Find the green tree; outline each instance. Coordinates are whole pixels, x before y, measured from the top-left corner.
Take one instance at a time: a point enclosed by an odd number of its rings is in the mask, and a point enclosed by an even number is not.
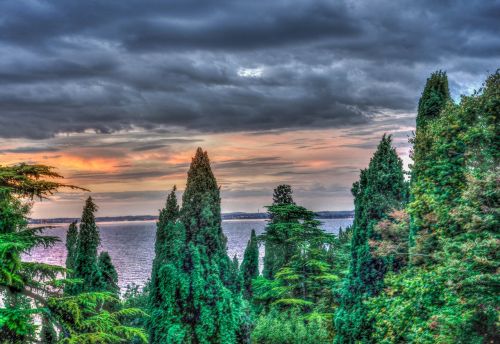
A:
[[[109,292],[115,295],[119,295],[118,276],[117,271],[112,263],[111,258],[108,252],[104,251],[99,254],[98,260],[98,268],[100,281],[99,282],[97,288],[100,291],[104,291]]]
[[[431,144],[427,153],[434,161],[427,179],[416,183],[420,188],[420,197],[416,197],[410,205],[410,210],[419,210],[428,225],[417,233],[412,255],[413,260],[421,255],[427,258],[423,264],[412,264],[397,274],[391,272],[386,279],[386,293],[369,300],[367,305],[375,322],[374,340],[381,343],[408,342],[431,343],[491,343],[499,341],[498,320],[499,301],[498,296],[500,259],[498,252],[500,217],[500,191],[498,179],[499,145],[498,115],[500,111],[500,75],[498,71],[489,77],[483,89],[471,96],[463,97],[459,105],[450,104],[443,109],[438,119],[429,124],[428,131]],[[429,233],[433,236],[434,247],[426,250],[422,243],[429,243]]]
[[[294,207],[295,203],[292,196],[292,190],[290,185],[278,185],[273,192],[273,204],[267,208],[271,220],[267,226],[265,232],[260,239],[264,241],[265,249],[264,259],[263,276],[268,279],[273,279],[276,272],[280,270],[291,258],[294,254],[294,247],[288,240],[291,231],[293,227],[298,225],[299,220],[302,215],[302,208]]]
[[[291,186],[286,184],[281,184],[283,185],[279,185],[274,189],[273,194],[273,205],[278,205],[295,204],[294,200],[293,199],[293,192]]]
[[[58,275],[65,271],[61,267],[35,262],[24,262],[21,258],[22,253],[29,253],[34,247],[51,247],[58,239],[54,237],[41,235],[42,227],[28,227],[28,217],[31,207],[31,201],[35,198],[45,198],[63,187],[78,189],[77,187],[56,182],[52,179],[62,178],[51,167],[40,165],[19,164],[14,166],[0,166],[0,294],[3,298],[3,306],[0,310],[0,342],[5,343],[24,343],[34,341],[36,328],[33,320],[34,315],[43,313],[45,302],[44,296],[58,288],[54,285]]]
[[[229,288],[233,284],[231,271],[234,265],[227,255],[226,239],[222,232],[221,221],[219,188],[211,169],[207,153],[199,147],[189,169],[187,185],[184,193],[180,221],[168,225],[166,233],[180,240],[166,241],[167,260],[160,266],[158,280],[159,300],[153,299],[152,304],[157,302],[158,306],[152,313],[151,343],[236,343],[237,333],[242,326],[240,322],[240,296],[233,293]]]
[[[134,338],[141,338],[143,342],[147,341],[145,334],[139,329],[129,328],[121,324],[121,319],[132,314],[142,314],[139,310],[125,309],[113,313],[103,310],[102,303],[117,299],[106,293],[84,293],[77,296],[63,296],[63,291],[66,281],[57,278],[66,272],[64,268],[36,262],[23,262],[20,255],[28,253],[34,248],[40,246],[47,248],[56,242],[58,238],[40,235],[43,228],[28,227],[27,217],[31,204],[22,201],[36,198],[45,198],[62,187],[79,188],[55,182],[49,179],[61,177],[52,168],[42,165],[30,165],[22,164],[10,167],[0,167],[0,291],[3,297],[4,308],[0,308],[0,343],[30,343],[42,340],[49,341],[53,340],[54,326],[63,337],[63,343],[115,343]],[[37,315],[42,317],[42,332],[37,336],[34,319]]]
[[[46,316],[42,316],[42,326],[40,334],[40,339],[42,343],[47,344],[53,344],[57,343],[58,339],[57,334],[52,324],[47,318]]]
[[[434,163],[434,157],[429,156],[433,139],[428,126],[434,121],[438,119],[445,106],[451,102],[451,99],[448,86],[448,79],[446,73],[441,71],[437,71],[428,78],[419,102],[416,123],[416,130],[415,137],[410,141],[414,144],[412,152],[413,164],[411,167],[411,191],[410,195],[412,203],[416,201],[419,205],[418,207],[410,207],[411,222],[410,223],[410,241],[413,246],[416,233],[422,229],[426,229],[429,227],[426,223],[427,219],[425,215],[430,211],[431,205],[426,202],[425,195],[426,191],[431,187],[433,175],[429,171],[432,167]],[[432,246],[433,242],[428,244]]]
[[[78,239],[78,234],[77,221],[73,221],[69,226],[66,237],[66,248],[67,252],[66,263],[66,268],[70,270],[74,269],[76,258]]]
[[[241,274],[243,278],[243,293],[247,299],[251,299],[253,294],[252,287],[252,280],[259,276],[259,250],[257,237],[254,229],[252,229],[251,234],[250,240],[248,242],[244,253],[244,257],[240,268]]]
[[[391,143],[391,137],[384,135],[373,156],[367,169],[361,171],[359,181],[353,184],[352,192],[354,197],[355,211],[351,247],[351,259],[349,273],[346,279],[342,294],[340,306],[336,314],[335,322],[336,334],[335,343],[354,343],[358,341],[369,341],[371,331],[371,326],[367,311],[363,303],[366,298],[377,294],[383,286],[383,278],[388,266],[385,261],[373,255],[370,246],[370,241],[380,239],[374,230],[375,225],[380,221],[386,218],[391,211],[401,209],[406,205],[408,192],[401,161]]]
[[[95,221],[95,216],[94,214],[97,210],[97,206],[93,201],[91,197],[88,197],[85,204],[82,215],[80,224],[73,278],[81,279],[82,283],[75,285],[75,288],[71,292],[73,295],[82,292],[96,291],[99,289],[100,277],[97,252],[100,241],[99,231]]]
[[[314,213],[304,208],[294,204],[270,206],[274,215],[273,219],[280,219],[280,224],[284,224],[283,219],[295,219],[291,222],[286,222],[286,226],[282,228],[286,231],[286,244],[293,254],[274,275],[273,279],[268,279],[261,277],[254,280],[254,302],[260,306],[261,313],[256,321],[256,328],[252,336],[255,343],[298,343],[302,341],[308,342],[327,343],[331,342],[333,335],[332,319],[334,308],[332,285],[340,279],[333,270],[329,258],[329,248],[335,240],[333,236],[324,232],[320,227],[320,222],[314,219]],[[283,243],[275,227],[269,227],[265,234],[269,236],[266,241],[276,243],[277,237]],[[290,327],[285,331],[268,331],[269,325],[280,322],[283,329]],[[319,326],[324,326],[321,332],[316,332]]]
[[[171,192],[168,194],[165,207],[160,210],[159,218],[157,225],[155,244],[155,257],[153,261],[151,277],[150,294],[151,307],[157,307],[162,304],[159,286],[159,272],[161,267],[165,264],[179,259],[179,252],[184,243],[184,233],[179,233],[175,231],[175,225],[180,213],[176,195],[176,186],[174,186]],[[182,234],[179,236],[176,234]]]

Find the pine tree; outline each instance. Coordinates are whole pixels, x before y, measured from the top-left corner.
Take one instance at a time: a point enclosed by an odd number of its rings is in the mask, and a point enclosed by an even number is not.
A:
[[[82,280],[82,283],[75,286],[70,292],[74,295],[83,292],[95,291],[99,290],[99,283],[100,275],[99,271],[97,251],[100,241],[99,231],[95,221],[95,217],[94,212],[97,211],[97,206],[89,196],[85,204],[82,215],[80,225],[74,271],[73,277]]]
[[[243,278],[243,291],[244,295],[247,299],[251,299],[253,293],[252,290],[252,280],[259,276],[259,253],[258,242],[256,234],[254,229],[252,229],[251,234],[250,240],[248,242],[244,253],[244,257],[240,268],[241,274]]]
[[[386,267],[383,260],[373,256],[370,247],[370,240],[378,240],[373,227],[381,220],[386,218],[391,210],[402,209],[406,204],[408,192],[401,161],[391,143],[391,137],[384,135],[367,169],[361,171],[360,180],[353,184],[352,192],[354,197],[355,213],[351,246],[351,258],[349,274],[346,279],[340,307],[336,315],[335,324],[337,332],[335,343],[353,343],[357,341],[369,341],[371,331],[366,309],[363,304],[363,300],[378,293],[383,285],[383,278],[386,271]]]
[[[278,222],[268,225],[264,238],[276,248],[280,248],[283,256],[287,256],[286,260],[279,261],[283,264],[274,274],[272,280],[261,277],[254,280],[253,291],[253,301],[260,313],[252,339],[258,343],[300,343],[304,342],[331,343],[333,336],[333,325],[331,321],[334,303],[332,289],[333,283],[340,278],[333,270],[333,264],[329,261],[330,255],[328,249],[334,242],[333,236],[324,232],[313,212],[294,204],[270,206],[270,210],[275,215],[272,219]],[[276,330],[271,332],[268,325],[273,323],[280,323],[280,328]],[[323,327],[322,332],[318,333],[318,327]],[[279,336],[280,329],[286,329]],[[281,235],[286,233],[286,239]]]
[[[40,235],[44,227],[28,227],[28,215],[31,204],[21,201],[25,199],[44,198],[52,194],[62,187],[81,189],[74,186],[58,183],[46,178],[61,178],[52,168],[42,165],[33,165],[21,164],[10,167],[0,167],[0,257],[0,288],[2,292],[4,308],[0,308],[0,336],[2,343],[31,343],[40,340],[40,334],[45,342],[53,341],[54,327],[65,337],[64,341],[83,343],[100,343],[112,341],[123,341],[139,338],[143,343],[148,341],[142,330],[125,326],[121,322],[124,315],[145,316],[139,309],[125,309],[112,313],[103,309],[104,303],[117,302],[116,298],[106,293],[85,293],[74,296],[63,295],[64,280],[59,277],[67,272],[65,268],[37,262],[23,262],[21,256],[36,247],[50,248],[59,238]],[[42,332],[37,335],[34,320],[37,315],[42,315]]]
[[[279,185],[274,189],[273,194],[273,205],[278,205],[295,204],[292,194],[292,189],[290,185],[282,184],[283,185]]]
[[[294,253],[293,248],[287,240],[290,234],[290,228],[297,224],[301,216],[300,212],[296,211],[295,203],[292,196],[292,190],[290,185],[278,185],[273,192],[273,204],[268,209],[269,216],[271,220],[266,229],[266,231],[262,237],[264,239],[265,247],[264,263],[263,272],[263,276],[268,279],[273,279],[275,273],[285,265],[290,260]]]
[[[47,264],[26,262],[22,261],[22,254],[26,253],[37,247],[52,247],[59,238],[41,235],[42,227],[28,227],[28,217],[31,207],[30,201],[36,198],[42,199],[49,196],[62,187],[68,187],[74,189],[80,188],[63,184],[53,181],[54,178],[63,178],[50,167],[43,165],[20,164],[12,166],[0,166],[0,287],[3,306],[0,310],[0,339],[6,343],[23,343],[36,341],[35,334],[34,314],[42,312],[46,304],[44,296],[57,290],[52,283],[65,270],[60,267]]]

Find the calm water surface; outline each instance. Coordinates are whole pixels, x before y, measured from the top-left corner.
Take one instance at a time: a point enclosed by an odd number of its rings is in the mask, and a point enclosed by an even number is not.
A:
[[[156,225],[155,221],[136,221],[132,222],[122,222],[98,223],[101,239],[101,245],[100,250],[108,251],[117,270],[119,277],[119,284],[122,290],[129,284],[143,285],[149,277],[154,253],[154,244]],[[251,230],[255,229],[257,234],[261,234],[264,230],[267,220],[228,220],[222,222],[223,230],[228,240],[228,253],[230,257],[236,255],[241,262],[246,245],[250,237]],[[64,224],[45,230],[44,234],[58,237],[62,240],[50,249],[38,248],[24,259],[58,265],[64,265],[66,257],[65,241],[66,231],[69,224]],[[352,219],[326,219],[321,221],[324,230],[331,233],[337,233],[340,227],[344,228],[352,223]],[[261,248],[261,259],[263,253]]]

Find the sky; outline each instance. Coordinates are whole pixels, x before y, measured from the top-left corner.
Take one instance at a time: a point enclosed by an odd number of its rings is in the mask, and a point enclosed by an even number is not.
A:
[[[222,211],[263,211],[271,201],[273,187],[282,183],[292,184],[297,202],[313,210],[348,210],[354,207],[349,189],[367,163],[383,133],[392,134],[394,143],[406,167],[410,164],[408,139],[414,129],[417,103],[427,77],[435,70],[447,71],[452,95],[457,102],[462,94],[470,94],[500,66],[500,1],[368,1],[255,0],[83,1],[18,1],[0,1],[0,165],[24,162],[52,165],[71,183],[90,189],[90,193],[64,191],[43,202],[34,203],[32,218],[78,217],[86,197],[92,194],[100,208],[98,216],[157,214],[174,183],[182,194],[191,158],[198,146],[207,150],[222,193]]]

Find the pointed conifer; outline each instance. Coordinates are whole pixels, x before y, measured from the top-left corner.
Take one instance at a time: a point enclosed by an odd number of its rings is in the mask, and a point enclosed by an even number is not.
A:
[[[381,220],[387,217],[391,210],[401,209],[406,205],[408,192],[401,161],[391,143],[391,137],[384,135],[371,160],[368,168],[361,171],[360,180],[353,184],[352,192],[354,197],[355,211],[351,244],[351,259],[349,271],[342,294],[341,303],[336,315],[335,324],[337,333],[335,343],[344,343],[368,342],[371,331],[368,316],[363,303],[364,299],[377,294],[383,286],[383,279],[386,269],[383,261],[372,256],[369,241],[377,239],[373,227]]]
[[[298,223],[302,215],[296,206],[292,194],[292,189],[290,185],[279,185],[274,189],[273,196],[273,204],[268,209],[270,221],[263,236],[265,244],[265,252],[264,259],[263,276],[269,279],[273,279],[275,274],[289,261],[294,254],[293,249],[287,240],[290,236],[291,227]]]
[[[413,163],[411,167],[411,203],[416,206],[410,206],[410,213],[411,217],[410,226],[410,244],[413,245],[416,233],[427,226],[425,222],[425,214],[429,213],[430,209],[430,205],[424,200],[426,191],[432,187],[434,177],[430,171],[434,163],[436,158],[430,156],[431,148],[433,141],[432,135],[429,131],[430,124],[437,120],[445,107],[451,100],[448,84],[448,80],[446,72],[438,71],[431,74],[427,81],[418,104],[418,110],[416,122],[416,131],[415,136],[412,140],[414,145],[412,153]]]
[[[111,258],[108,252],[104,251],[105,252],[101,252],[98,258],[98,268],[100,281],[96,288],[100,291],[104,291],[109,292],[115,295],[119,295],[118,276],[117,272],[112,262]]]
[[[252,297],[252,279],[258,277],[259,273],[259,250],[258,246],[257,237],[254,229],[252,229],[250,239],[245,250],[243,260],[240,268],[241,274],[243,278],[243,290],[244,296],[248,299]]]
[[[77,294],[81,292],[98,291],[99,277],[99,272],[97,251],[100,241],[99,231],[95,221],[95,217],[94,213],[98,210],[97,206],[93,201],[91,197],[88,197],[85,204],[82,215],[79,229],[77,249],[75,261],[73,277],[83,280],[81,284],[75,286],[73,293]]]
[[[239,325],[235,297],[230,288],[233,283],[231,271],[234,265],[226,254],[226,239],[222,232],[221,221],[219,188],[211,169],[207,153],[199,147],[189,169],[187,184],[183,197],[183,203],[179,222],[170,226],[171,230],[165,231],[176,237],[178,241],[167,241],[164,246],[166,260],[159,269],[157,285],[159,300],[153,300],[153,304],[157,301],[157,307],[152,310],[152,324],[150,342],[158,343],[234,343]],[[184,242],[179,242],[180,237]]]
[[[77,250],[78,234],[77,222],[75,221],[70,224],[67,232],[66,241],[67,256],[66,259],[66,268],[71,270],[74,269],[76,254]]]

